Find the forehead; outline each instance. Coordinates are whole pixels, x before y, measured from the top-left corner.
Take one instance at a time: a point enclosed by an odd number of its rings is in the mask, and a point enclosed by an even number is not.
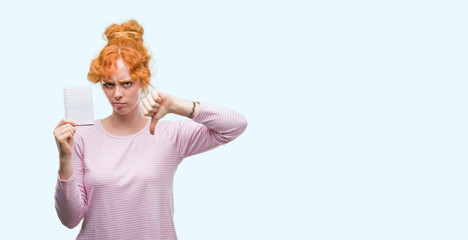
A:
[[[106,82],[113,81],[125,81],[132,80],[130,74],[129,68],[127,64],[120,58],[116,61],[116,62],[111,69],[112,74],[110,76],[108,79],[104,79],[102,80]]]

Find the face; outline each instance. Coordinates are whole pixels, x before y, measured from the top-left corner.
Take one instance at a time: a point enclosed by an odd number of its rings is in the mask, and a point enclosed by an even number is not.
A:
[[[101,83],[103,91],[110,103],[112,107],[114,112],[120,115],[125,115],[131,112],[136,110],[139,105],[141,90],[140,83],[133,80],[130,75],[129,68],[121,58],[119,58],[116,63],[117,65],[117,70],[115,74],[108,79],[103,79]]]

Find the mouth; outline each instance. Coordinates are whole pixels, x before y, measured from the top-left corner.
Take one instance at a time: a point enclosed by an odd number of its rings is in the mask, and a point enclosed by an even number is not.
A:
[[[112,104],[116,107],[114,108],[121,108],[125,106],[125,103],[116,103],[118,102]]]

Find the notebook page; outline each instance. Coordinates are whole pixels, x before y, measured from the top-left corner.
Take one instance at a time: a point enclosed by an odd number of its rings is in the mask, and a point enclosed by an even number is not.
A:
[[[64,88],[64,97],[65,113],[65,117],[74,121],[79,125],[92,125],[94,122],[94,115],[92,95],[92,91],[91,86],[86,86],[82,87],[74,87]]]

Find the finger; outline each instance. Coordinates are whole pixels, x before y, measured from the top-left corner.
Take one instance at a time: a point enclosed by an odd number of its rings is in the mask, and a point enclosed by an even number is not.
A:
[[[150,132],[153,136],[154,135],[155,129],[155,127],[159,119],[157,119],[154,115],[151,120],[150,127]]]
[[[74,121],[70,119],[64,119],[66,118],[62,119],[62,120],[64,123],[65,124],[69,124],[73,126],[77,126],[78,124]]]
[[[71,119],[69,123],[73,125],[74,127],[78,126],[78,122],[77,124],[76,122],[72,120]]]
[[[142,107],[147,108],[146,105],[146,104],[148,100],[146,96],[145,98],[143,98],[141,99],[142,105]]]
[[[63,125],[68,124],[66,123],[73,125],[73,126],[77,126],[78,124],[74,121],[70,119],[63,118],[56,127],[56,128]]]
[[[58,133],[59,132],[63,132],[63,130],[70,129],[76,130],[76,128],[72,125],[69,123],[66,124],[61,126],[57,128]]]
[[[149,113],[153,113],[157,111],[158,110],[153,109],[148,102],[148,99],[144,99],[147,101],[143,101],[143,104],[145,108]]]
[[[155,102],[155,101],[152,96],[148,96],[147,99],[150,106],[154,109],[158,109],[160,107],[159,103]]]
[[[160,111],[156,112],[154,117],[159,120],[160,119],[162,119],[166,114],[165,110],[164,112],[165,109],[161,109]]]
[[[161,99],[158,92],[155,90],[154,89],[151,93],[151,95],[152,95],[155,102],[160,103],[161,103]]]
[[[73,128],[65,128],[59,131],[59,135],[64,135],[66,133],[71,133],[73,138],[73,135],[74,137],[75,132]]]
[[[149,95],[146,97],[148,105],[153,109],[155,109],[157,110],[153,112],[156,112],[160,105],[158,105],[160,104],[156,102],[153,96],[154,95]]]
[[[152,116],[157,110],[158,109],[153,109],[148,102],[148,100],[149,99],[146,98],[142,99],[143,109],[147,110],[146,111],[146,113],[144,110],[145,116]]]
[[[70,138],[73,138],[73,134],[72,133],[68,131],[69,132],[66,132],[60,135],[57,139],[60,143],[64,144],[68,142],[66,141]]]
[[[59,134],[60,135],[65,132],[68,131],[76,132],[76,128],[71,125],[71,124],[68,123],[66,124],[56,128],[55,130],[54,128],[54,136],[56,136],[56,138]]]
[[[141,109],[145,116],[151,117],[155,114],[153,113],[148,112],[144,106],[141,106]]]

